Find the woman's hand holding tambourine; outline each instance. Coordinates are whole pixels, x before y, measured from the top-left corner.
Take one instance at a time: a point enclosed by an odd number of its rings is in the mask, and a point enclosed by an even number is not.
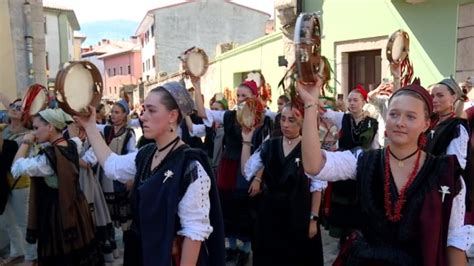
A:
[[[299,96],[305,105],[306,106],[314,104],[318,104],[319,101],[320,91],[322,88],[322,82],[323,82],[321,78],[318,78],[315,84],[297,82],[297,89]]]
[[[77,116],[79,115],[74,116],[74,120],[81,126],[85,129],[92,127],[96,128],[96,108],[92,106],[88,106],[88,110],[90,114],[89,116]]]
[[[199,77],[193,76],[191,76],[189,77],[193,86],[196,92],[197,90],[201,91],[201,78]]]

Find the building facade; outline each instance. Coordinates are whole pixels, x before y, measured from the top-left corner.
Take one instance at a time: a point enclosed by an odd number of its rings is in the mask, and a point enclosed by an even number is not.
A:
[[[103,97],[109,100],[116,100],[121,98],[121,93],[125,92],[129,95],[130,103],[133,103],[139,99],[133,99],[133,93],[136,89],[142,73],[141,70],[141,53],[139,45],[135,43],[130,43],[130,47],[125,48],[120,50],[99,56],[98,59],[103,61],[105,73]]]
[[[80,29],[79,23],[73,10],[63,7],[47,5],[49,6],[44,6],[44,31],[46,46],[46,65],[48,80],[51,84],[54,81],[58,72],[64,63],[68,62],[73,60],[75,51],[74,46],[74,31],[79,31]]]
[[[28,86],[34,83],[38,83],[46,85],[45,56],[45,43],[43,27],[43,5],[42,0],[16,1],[17,0],[5,0],[0,2],[0,56],[2,59],[2,64],[0,64],[0,79],[2,83],[0,90],[12,99],[23,96]],[[0,109],[5,108],[0,105]]]
[[[157,80],[162,77],[179,70],[180,64],[178,56],[187,49],[194,46],[204,49],[212,61],[215,57],[217,44],[234,42],[240,44],[245,44],[265,35],[266,24],[270,15],[254,9],[239,5],[228,0],[203,0],[199,1],[188,1],[174,5],[159,8],[148,11],[138,28],[136,34],[140,41],[142,52],[143,80]]]

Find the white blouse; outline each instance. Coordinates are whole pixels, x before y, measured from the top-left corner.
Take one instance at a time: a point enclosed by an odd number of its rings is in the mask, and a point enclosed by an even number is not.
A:
[[[465,212],[465,198],[466,188],[463,179],[460,178],[462,186],[459,193],[453,200],[448,232],[448,241],[447,246],[451,246],[464,251],[468,250],[471,245],[474,244],[474,226],[464,224]],[[326,161],[325,165],[317,175],[311,177],[312,179],[330,181],[337,181],[350,179],[355,180],[357,171],[357,158],[363,152],[359,150],[353,154],[351,151],[334,152],[322,151],[325,153]]]
[[[467,151],[468,147],[469,135],[465,127],[460,125],[458,128],[459,128],[459,136],[453,139],[448,146],[446,152],[447,155],[454,155],[456,156],[461,167],[463,170],[466,166]]]
[[[15,179],[23,175],[34,177],[46,177],[51,176],[55,174],[54,170],[51,167],[46,155],[42,154],[31,157],[23,158],[19,159],[13,163],[11,170],[12,175]],[[76,137],[70,139],[76,144],[77,148],[78,154],[80,154],[82,149],[82,143],[80,139]]]
[[[247,160],[244,171],[244,176],[247,181],[249,181],[255,176],[258,171],[264,168],[264,166],[260,156],[261,152],[262,151],[258,150]],[[311,178],[310,192],[319,191],[323,191],[327,186],[327,181],[324,181],[313,178]],[[298,164],[302,162],[296,161],[294,162]],[[310,175],[306,174],[308,178],[312,177]]]
[[[196,160],[197,174],[198,178],[190,184],[178,205],[178,215],[182,228],[178,233],[180,235],[196,241],[203,241],[209,237],[213,230],[211,225],[209,216],[210,210],[210,201],[209,197],[210,185],[210,178],[200,163]],[[124,155],[119,155],[112,153],[106,160],[104,164],[105,175],[124,183],[135,178],[136,171],[135,158],[138,152],[134,152]]]

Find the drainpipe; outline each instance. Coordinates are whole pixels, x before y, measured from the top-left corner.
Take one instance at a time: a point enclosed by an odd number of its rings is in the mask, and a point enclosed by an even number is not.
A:
[[[24,3],[24,7],[23,11],[24,11],[25,33],[25,45],[27,58],[28,80],[28,84],[30,85],[34,83],[35,81],[33,65],[33,40],[32,27],[31,8],[31,4],[26,0]]]

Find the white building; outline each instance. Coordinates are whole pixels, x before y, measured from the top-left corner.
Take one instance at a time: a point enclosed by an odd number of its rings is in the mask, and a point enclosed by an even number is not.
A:
[[[255,9],[240,5],[227,0],[189,0],[182,3],[158,8],[148,11],[136,31],[136,35],[139,39],[142,50],[142,77],[144,81],[149,80],[151,81],[179,70],[180,63],[178,56],[187,49],[194,46],[204,49],[212,61],[215,56],[217,44],[232,42],[242,44],[249,42],[265,35],[266,24],[270,15]]]

